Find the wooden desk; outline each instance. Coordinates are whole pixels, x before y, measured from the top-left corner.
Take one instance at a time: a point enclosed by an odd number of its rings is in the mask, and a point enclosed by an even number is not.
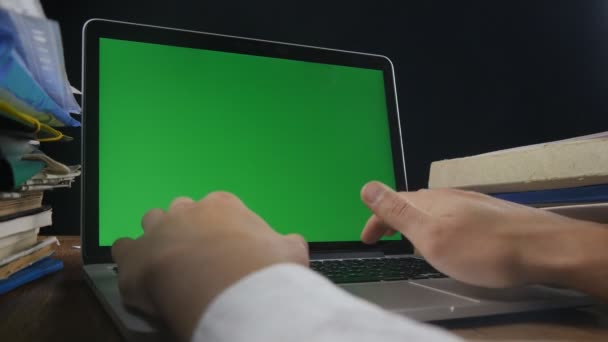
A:
[[[0,297],[0,340],[13,342],[22,341],[120,341],[120,335],[84,281],[81,268],[82,264],[79,250],[71,247],[80,244],[79,237],[63,237],[59,239],[62,244],[57,254],[65,263],[64,270],[29,284]],[[608,341],[608,309],[599,306],[590,308],[553,311],[551,312],[462,320],[444,323],[443,326],[466,339],[497,340],[551,340]]]

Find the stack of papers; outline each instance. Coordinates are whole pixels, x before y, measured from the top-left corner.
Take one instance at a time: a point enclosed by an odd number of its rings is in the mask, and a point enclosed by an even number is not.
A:
[[[78,126],[79,122],[70,116],[70,113],[80,113],[81,109],[73,95],[65,70],[59,25],[55,22],[45,18],[38,1],[11,1],[1,0],[0,5],[0,52],[0,103],[13,110],[7,113],[5,108],[0,112],[2,116],[21,123],[36,127],[40,124],[51,126]]]
[[[43,170],[28,180],[17,189],[20,191],[38,191],[49,190],[57,188],[69,188],[75,180],[81,173],[79,164],[75,166],[70,166],[69,169],[70,169],[69,173],[63,174],[54,174],[47,171]]]
[[[44,143],[73,140],[61,132],[61,127],[81,125],[71,114],[79,114],[81,110],[66,76],[59,27],[57,23],[46,18],[38,0],[0,0],[0,294],[62,268],[62,262],[52,257],[58,244],[57,238],[38,236],[42,228],[52,225],[52,208],[43,204],[44,191],[70,187],[80,174],[80,165],[67,166],[43,153]]]

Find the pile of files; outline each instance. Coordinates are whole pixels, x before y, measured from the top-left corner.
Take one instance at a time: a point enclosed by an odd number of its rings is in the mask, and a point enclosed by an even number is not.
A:
[[[461,158],[432,162],[429,179],[429,188],[457,188],[481,192],[509,201],[540,208],[573,218],[603,223],[608,223],[608,131],[599,133],[546,143],[520,147]]]
[[[21,285],[63,268],[62,261],[53,257],[58,245],[57,237],[39,237],[40,229],[52,225],[52,208],[43,205],[43,192],[63,188],[69,188],[80,173],[80,166],[66,166],[43,153],[45,143],[63,144],[73,140],[61,132],[61,127],[78,126],[79,122],[70,113],[79,114],[80,110],[66,76],[58,24],[45,18],[38,1],[0,1],[0,295]]]

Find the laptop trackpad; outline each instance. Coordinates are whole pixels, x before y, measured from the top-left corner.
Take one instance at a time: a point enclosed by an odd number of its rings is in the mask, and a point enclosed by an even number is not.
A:
[[[408,309],[438,307],[450,307],[476,304],[477,301],[453,295],[439,291],[423,286],[413,284],[407,281],[398,281],[394,282],[363,283],[349,284],[342,284],[341,287],[352,294],[365,299],[389,310],[398,311],[405,308]]]
[[[511,288],[485,288],[468,285],[449,278],[442,278],[438,279],[429,279],[412,282],[417,283],[422,286],[426,286],[437,290],[456,294],[463,297],[474,299],[480,301],[505,302],[514,303],[520,302],[543,301],[550,301],[557,298],[565,299],[563,297],[580,298],[585,296],[580,293],[565,289],[557,289],[536,285]]]

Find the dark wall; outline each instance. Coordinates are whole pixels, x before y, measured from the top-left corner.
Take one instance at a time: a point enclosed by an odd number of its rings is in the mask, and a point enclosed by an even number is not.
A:
[[[97,17],[306,44],[383,54],[390,57],[395,65],[410,185],[415,189],[425,187],[429,163],[433,160],[467,155],[496,149],[608,130],[608,2],[601,0],[577,1],[387,1],[383,0],[319,1],[179,1],[115,1],[78,1],[42,0],[47,16],[61,22],[68,73],[72,84],[80,85],[81,45],[81,26],[87,19]],[[77,189],[48,194],[47,200],[55,206],[55,233],[76,233],[78,228],[79,193]],[[63,161],[74,163],[79,161],[79,145],[74,143],[63,146],[43,146],[44,150]],[[68,132],[77,137],[80,131],[72,129]]]

